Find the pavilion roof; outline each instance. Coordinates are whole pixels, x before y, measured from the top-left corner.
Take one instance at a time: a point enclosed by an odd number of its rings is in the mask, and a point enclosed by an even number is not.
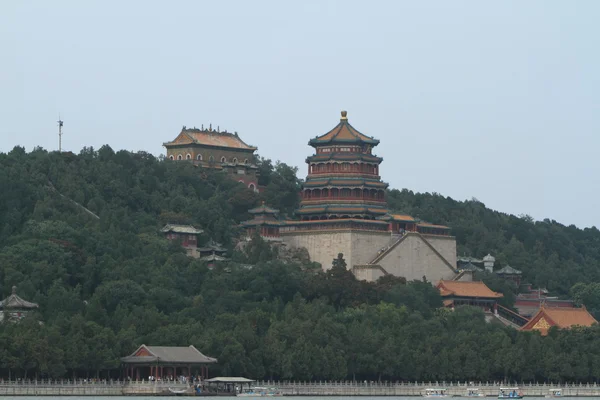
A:
[[[253,214],[278,214],[279,210],[266,206],[264,200],[261,205],[258,207],[248,210],[248,213]]]
[[[161,232],[165,233],[172,232],[176,233],[193,234],[200,234],[204,232],[202,229],[198,229],[191,225],[166,224],[161,230]]]
[[[488,298],[502,298],[503,294],[495,292],[490,289],[482,281],[455,281],[441,280],[436,287],[440,290],[441,297],[465,297]]]
[[[593,316],[589,313],[585,307],[579,308],[563,308],[542,306],[534,316],[520,329],[527,331],[536,330],[540,331],[542,335],[546,335],[551,326],[556,326],[559,328],[569,328],[573,326],[579,326],[588,327],[597,322]]]
[[[229,260],[225,257],[224,257],[214,254],[210,254],[212,255],[205,256],[201,258],[201,260],[208,261],[224,261]]]
[[[314,138],[309,141],[309,145],[314,146],[332,144],[369,144],[374,146],[379,144],[379,140],[367,136],[363,134],[350,125],[347,118],[347,112],[342,110],[341,115],[340,123],[330,131],[320,136]]]
[[[473,263],[477,263],[479,264],[484,262],[482,261],[484,260],[473,257],[467,256],[458,256],[457,258],[457,262],[468,263],[466,262]]]
[[[192,345],[186,347],[168,346],[147,346],[143,344],[129,356],[121,358],[122,363],[154,363],[159,362],[163,363],[184,364],[201,364],[216,363],[217,359],[205,355],[198,350]]]
[[[473,272],[479,271],[479,272],[483,271],[483,269],[476,266],[470,262],[464,264],[458,268],[461,270],[468,271],[475,271]]]
[[[221,244],[216,242],[212,240],[210,240],[210,241],[203,246],[204,247],[199,247],[197,250],[201,252],[207,252],[211,251],[220,252],[224,252],[228,251],[224,248],[223,248]]]
[[[497,271],[496,270],[496,274],[503,275],[521,275],[522,273],[521,271],[514,268],[509,265],[506,265],[506,266]]]
[[[30,309],[39,308],[38,304],[27,301],[19,297],[16,293],[16,286],[12,286],[12,294],[0,302],[0,310],[15,309]]]
[[[180,145],[194,144],[206,146],[227,148],[254,151],[258,148],[246,144],[236,133],[232,133],[225,131],[221,132],[210,129],[199,129],[195,128],[191,129],[184,127],[178,136],[173,141],[164,143],[165,147]]]

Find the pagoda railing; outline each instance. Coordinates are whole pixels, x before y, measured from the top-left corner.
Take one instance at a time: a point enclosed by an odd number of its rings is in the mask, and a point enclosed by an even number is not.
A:
[[[371,202],[380,204],[382,203],[386,203],[386,199],[377,199],[352,196],[354,197],[348,197],[332,196],[330,197],[303,197],[301,202],[319,202],[335,200],[338,201],[354,201],[364,203]]]

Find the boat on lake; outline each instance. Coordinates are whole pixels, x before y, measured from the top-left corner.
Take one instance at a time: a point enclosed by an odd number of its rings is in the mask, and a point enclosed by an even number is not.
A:
[[[485,397],[485,395],[481,393],[480,394],[479,388],[468,388],[466,392],[465,398],[466,397]]]
[[[563,397],[562,393],[562,389],[550,389],[548,394],[544,397],[549,398]]]
[[[237,394],[237,397],[267,397],[280,396],[281,394],[276,388],[256,387],[252,387]]]
[[[514,387],[510,388],[500,388],[500,393],[499,391],[498,399],[522,399],[523,395],[518,387]]]
[[[433,398],[448,397],[447,393],[447,389],[443,388],[428,388],[426,389],[425,390],[425,394],[422,396],[428,398]]]

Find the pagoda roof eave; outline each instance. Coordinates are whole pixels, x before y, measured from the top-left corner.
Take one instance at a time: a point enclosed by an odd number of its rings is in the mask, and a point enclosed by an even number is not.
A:
[[[359,153],[335,153],[325,154],[321,153],[310,156],[305,159],[305,163],[318,162],[325,162],[333,160],[346,161],[364,161],[375,162],[381,164],[385,160],[381,157]]]
[[[303,225],[323,223],[326,224],[333,224],[343,222],[356,222],[372,224],[377,225],[388,225],[384,221],[363,219],[355,218],[340,218],[336,219],[315,220],[305,221],[297,221],[299,220],[284,221],[284,225],[291,225],[289,226],[298,225]]]
[[[341,139],[321,140],[318,138],[314,138],[308,141],[308,145],[316,148],[317,147],[326,145],[337,144],[357,144],[361,143],[370,144],[374,146],[379,145],[380,141],[376,139],[366,139],[368,140],[362,139]]]
[[[255,221],[249,220],[251,221],[247,221],[241,222],[241,226],[247,227],[248,226],[262,226],[260,225],[272,226],[276,227],[282,225],[282,222],[278,221],[268,221],[270,222],[264,221]]]
[[[347,112],[342,110],[340,122],[332,129],[328,132],[322,135],[309,140],[308,144],[313,147],[317,147],[321,145],[336,144],[357,144],[361,143],[368,144],[375,146],[379,144],[379,140],[367,136],[357,130],[348,122]]]

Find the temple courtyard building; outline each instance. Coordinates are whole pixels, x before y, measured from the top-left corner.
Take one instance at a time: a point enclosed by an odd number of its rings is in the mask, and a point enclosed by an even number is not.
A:
[[[248,145],[238,136],[237,132],[232,133],[226,131],[214,130],[210,125],[208,129],[202,128],[188,128],[184,127],[176,138],[163,144],[167,151],[167,158],[171,160],[188,162],[200,167],[223,170],[234,179],[243,184],[251,190],[258,191],[258,168],[255,162],[255,155],[256,147]]]
[[[444,307],[451,308],[458,306],[465,305],[479,307],[485,312],[496,313],[498,305],[498,300],[502,298],[503,294],[492,291],[484,282],[478,281],[451,281],[442,280],[437,285],[443,300]]]
[[[547,335],[550,328],[555,327],[562,329],[567,329],[575,326],[588,327],[598,322],[592,316],[585,307],[581,308],[563,308],[542,306],[534,316],[520,329],[524,331],[538,331],[543,335]]]

